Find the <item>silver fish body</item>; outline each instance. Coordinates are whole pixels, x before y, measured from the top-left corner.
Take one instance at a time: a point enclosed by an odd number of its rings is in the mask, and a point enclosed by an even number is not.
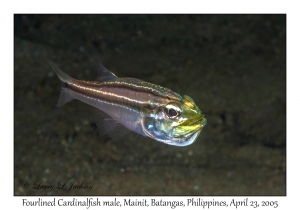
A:
[[[206,119],[202,113],[191,98],[187,96],[182,96],[164,87],[133,78],[119,78],[101,65],[99,81],[89,81],[77,80],[72,78],[63,72],[53,63],[48,61],[62,82],[61,94],[57,106],[61,106],[73,99],[79,100],[96,108],[99,120],[97,124],[98,128],[104,132],[116,132],[116,127],[125,127],[126,129],[170,145],[181,146],[185,146],[193,143],[206,123]]]

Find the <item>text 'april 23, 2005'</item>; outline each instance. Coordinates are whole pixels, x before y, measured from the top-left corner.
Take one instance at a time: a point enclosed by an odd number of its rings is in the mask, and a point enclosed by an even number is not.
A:
[[[229,209],[249,208],[254,208],[254,209],[267,207],[276,209],[279,205],[279,202],[276,200],[258,200],[247,198],[215,198],[211,199],[176,197],[175,199],[170,197],[162,198],[104,198],[98,197],[82,198],[52,198],[48,199],[44,198],[32,199],[22,199],[22,206],[47,206],[76,207],[81,206],[87,209],[91,207],[107,207],[105,208],[114,207],[138,207],[142,208],[153,207],[164,207],[169,209],[184,208],[186,207],[191,208],[212,209],[216,209],[221,207]]]

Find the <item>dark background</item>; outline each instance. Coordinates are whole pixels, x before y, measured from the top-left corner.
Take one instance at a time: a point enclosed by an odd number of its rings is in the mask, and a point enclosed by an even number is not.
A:
[[[14,15],[14,195],[286,195],[286,15],[27,15]],[[132,135],[116,140],[98,134],[93,115],[89,106],[78,101],[73,101],[59,108],[55,107],[60,91],[60,82],[44,58],[46,58],[59,64],[62,70],[76,79],[95,80],[94,58],[100,54],[103,59],[104,65],[119,77],[134,77],[170,88],[179,93],[191,96],[207,118],[208,122],[195,143],[186,147],[176,147],[163,144],[149,138],[137,137]],[[94,187],[91,189],[54,190],[32,189],[33,182],[56,186],[60,181],[67,184],[73,182]],[[26,182],[30,183],[28,189],[24,188]]]

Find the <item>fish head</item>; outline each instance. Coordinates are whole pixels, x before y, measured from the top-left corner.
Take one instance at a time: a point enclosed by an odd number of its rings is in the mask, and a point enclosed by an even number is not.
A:
[[[177,101],[169,101],[165,104],[161,104],[153,113],[144,118],[143,124],[143,128],[146,135],[152,138],[162,142],[170,145],[181,146],[186,146],[192,144],[197,138],[207,121],[204,115],[195,103],[191,97],[184,95],[181,100]]]

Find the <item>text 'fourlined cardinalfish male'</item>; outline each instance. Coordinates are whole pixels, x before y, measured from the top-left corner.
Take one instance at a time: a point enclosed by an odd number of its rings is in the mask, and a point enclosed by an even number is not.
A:
[[[107,133],[119,130],[130,130],[142,135],[170,145],[179,146],[186,146],[192,144],[198,136],[206,123],[206,119],[198,107],[190,97],[185,95],[183,97],[169,89],[134,78],[119,78],[99,63],[99,78],[95,81],[86,81],[73,79],[62,71],[52,62],[48,61],[51,66],[58,76],[62,83],[61,92],[57,106],[61,106],[73,99],[79,100],[96,108],[98,117],[97,127]]]

